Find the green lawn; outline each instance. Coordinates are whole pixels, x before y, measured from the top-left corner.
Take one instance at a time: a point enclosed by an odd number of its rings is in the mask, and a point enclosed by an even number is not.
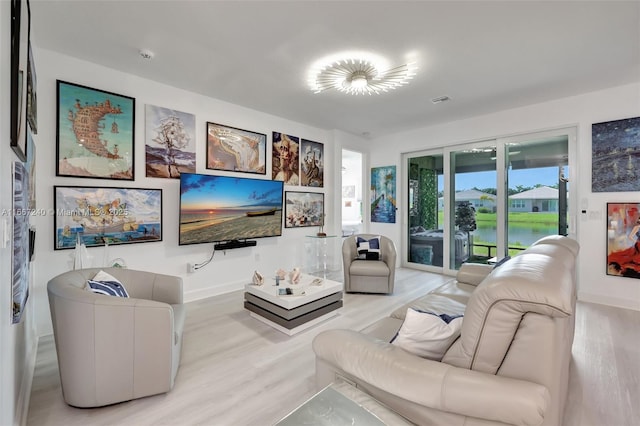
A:
[[[508,219],[509,223],[525,223],[530,224],[534,223],[557,224],[558,222],[558,213],[526,212],[508,212]],[[476,213],[476,222],[483,222],[496,223],[497,219],[497,213]],[[444,212],[440,211],[438,215],[439,224],[444,222]]]

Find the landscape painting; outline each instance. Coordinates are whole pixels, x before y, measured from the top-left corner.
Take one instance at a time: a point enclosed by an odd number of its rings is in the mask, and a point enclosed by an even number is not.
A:
[[[592,192],[611,192],[634,191],[640,190],[640,117],[624,119],[592,124]]]
[[[196,160],[195,115],[166,108],[146,104],[145,130],[146,176],[161,178],[179,178],[181,173],[196,173]]]
[[[209,122],[207,122],[207,146],[206,169],[240,172],[262,174],[266,174],[266,135],[264,134]]]
[[[75,248],[78,234],[87,247],[104,246],[105,242],[110,245],[162,241],[162,189],[65,186],[54,186],[55,219],[54,228],[54,250]]]
[[[26,168],[22,162],[17,161],[13,163],[13,229],[12,252],[12,324],[16,324],[20,322],[22,317],[29,293],[29,243],[28,186],[29,179]]]
[[[65,176],[99,178],[123,180],[134,180],[134,141],[135,99],[130,97],[57,80],[57,176]]]
[[[285,227],[288,228],[318,226],[324,226],[324,193],[285,191]]]
[[[635,278],[640,278],[640,203],[607,203],[607,275],[621,276]]]
[[[302,171],[301,176],[301,182],[302,186],[317,187],[323,187],[324,159],[324,144],[303,139],[302,138],[301,147],[301,167]]]
[[[282,181],[288,185],[299,185],[300,181],[299,176],[299,138],[297,137],[277,132],[273,132],[272,137],[272,179]]]
[[[396,223],[396,166],[386,166],[384,167],[375,167],[371,169],[371,222],[392,223]]]

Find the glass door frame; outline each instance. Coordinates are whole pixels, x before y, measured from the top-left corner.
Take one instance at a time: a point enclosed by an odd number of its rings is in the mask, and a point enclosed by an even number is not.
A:
[[[450,240],[453,228],[452,221],[455,210],[455,198],[452,193],[451,153],[465,149],[485,147],[490,144],[495,143],[496,147],[496,176],[497,194],[496,213],[497,223],[507,224],[508,204],[507,166],[506,149],[508,144],[524,142],[547,137],[567,135],[568,139],[568,179],[570,186],[568,204],[568,233],[570,237],[576,238],[578,230],[578,173],[577,161],[578,157],[577,134],[577,125],[561,127],[545,130],[510,135],[467,142],[449,146],[409,152],[401,154],[402,167],[401,200],[401,207],[403,212],[401,237],[402,251],[402,266],[433,272],[439,272],[448,275],[454,275],[458,272],[450,266],[450,255],[443,256],[443,267],[424,265],[409,262],[409,250],[410,236],[408,231],[409,221],[409,176],[408,163],[411,158],[432,155],[443,155],[444,185],[444,203],[445,209],[444,224],[443,252],[449,254],[451,245]],[[507,233],[506,226],[497,226],[496,230],[497,244],[497,253],[507,253]]]
[[[408,164],[410,159],[413,158],[428,156],[444,156],[444,148],[437,148],[427,150],[410,152],[401,154],[401,177],[402,181],[400,187],[402,192],[402,196],[400,202],[401,211],[403,212],[401,224],[402,228],[400,235],[402,259],[402,266],[431,272],[442,273],[443,267],[410,262],[410,244],[409,225],[410,221],[409,214],[409,169]],[[448,253],[447,236],[447,232],[446,227],[448,223],[447,215],[444,215],[443,253]],[[443,166],[447,168],[447,162],[443,160]],[[444,183],[446,188],[447,183],[445,178]],[[443,175],[446,176],[446,171]]]

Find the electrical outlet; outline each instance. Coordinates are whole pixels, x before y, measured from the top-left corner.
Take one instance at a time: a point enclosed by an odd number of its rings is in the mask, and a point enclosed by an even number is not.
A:
[[[187,269],[188,273],[194,273],[195,271],[195,264],[190,262],[188,263],[187,264]]]

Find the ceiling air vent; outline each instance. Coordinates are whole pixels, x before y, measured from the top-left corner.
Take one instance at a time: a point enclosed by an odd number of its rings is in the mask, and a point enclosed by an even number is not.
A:
[[[436,104],[449,101],[451,100],[450,97],[446,96],[442,96],[434,98],[430,101],[434,104]]]

